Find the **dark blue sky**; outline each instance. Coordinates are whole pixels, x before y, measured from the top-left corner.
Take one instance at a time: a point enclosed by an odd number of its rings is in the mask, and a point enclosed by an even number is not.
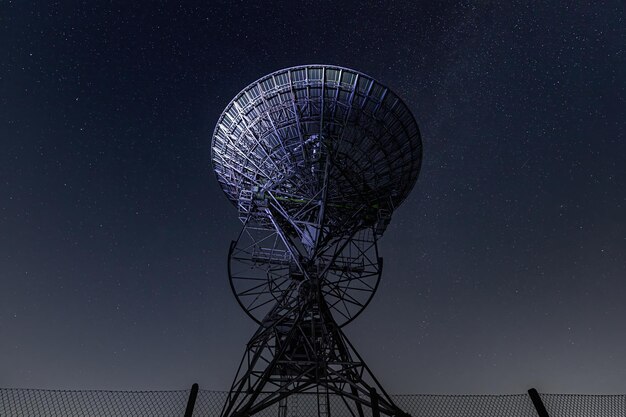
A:
[[[421,127],[424,144],[423,170],[414,191],[395,214],[381,244],[386,268],[379,291],[367,310],[345,330],[385,387],[392,393],[518,393],[532,386],[547,392],[626,393],[626,198],[625,85],[626,73],[624,5],[620,2],[414,2],[121,2],[116,1],[0,2],[0,387],[99,389],[183,389],[198,381],[203,389],[228,389],[247,340],[255,327],[231,295],[226,272],[227,247],[240,228],[235,211],[218,187],[210,166],[210,136],[220,112],[235,94],[253,80],[283,67],[311,63],[327,63],[354,68],[377,78],[405,99]]]

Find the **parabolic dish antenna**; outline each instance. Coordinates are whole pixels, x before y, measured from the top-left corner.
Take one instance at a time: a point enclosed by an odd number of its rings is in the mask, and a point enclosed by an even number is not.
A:
[[[383,267],[376,242],[388,225],[393,211],[405,199],[417,180],[421,164],[422,146],[417,123],[404,102],[388,88],[367,75],[350,69],[327,65],[308,65],[284,69],[265,76],[246,87],[229,103],[219,118],[212,139],[212,163],[220,186],[236,208],[243,227],[238,239],[231,244],[228,263],[231,286],[241,308],[261,326],[250,342],[222,415],[251,415],[277,402],[286,414],[288,395],[316,390],[320,415],[329,416],[329,402],[320,403],[322,394],[335,393],[350,400],[355,415],[363,416],[363,406],[372,408],[372,389],[377,387],[383,395],[375,400],[381,412],[390,415],[401,414],[341,331],[341,327],[353,320],[368,304],[377,288]]]

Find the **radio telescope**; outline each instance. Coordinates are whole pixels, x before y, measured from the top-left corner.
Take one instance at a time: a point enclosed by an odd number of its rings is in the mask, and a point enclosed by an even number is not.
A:
[[[242,90],[227,106],[219,118],[212,139],[212,162],[217,179],[227,197],[236,208],[243,227],[237,239],[231,243],[228,259],[228,269],[231,288],[241,307],[259,326],[249,342],[222,412],[222,417],[251,416],[277,403],[279,417],[288,416],[288,397],[293,394],[314,393],[317,399],[317,415],[331,416],[330,396],[339,397],[354,416],[377,415],[404,415],[384,390],[343,332],[342,327],[356,318],[370,302],[379,284],[382,268],[377,243],[389,223],[393,211],[406,197],[416,182],[421,165],[422,147],[417,123],[404,102],[388,88],[363,73],[332,65],[306,65],[281,70],[263,77]]]

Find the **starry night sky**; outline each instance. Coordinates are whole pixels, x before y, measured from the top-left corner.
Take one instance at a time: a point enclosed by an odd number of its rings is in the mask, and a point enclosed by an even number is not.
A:
[[[404,98],[420,125],[424,143],[423,169],[414,191],[395,214],[381,244],[386,266],[377,296],[346,332],[389,392],[396,393],[519,393],[533,386],[544,392],[626,393],[626,190],[625,85],[626,73],[624,5],[617,1],[565,2],[289,2],[139,2],[93,1],[4,1],[0,3],[0,386],[66,389],[182,389],[197,381],[205,389],[227,390],[255,325],[238,307],[227,282],[227,247],[240,228],[236,213],[219,188],[210,166],[210,138],[218,116],[231,98],[249,83],[270,72],[296,64],[325,63],[346,66],[372,75]]]

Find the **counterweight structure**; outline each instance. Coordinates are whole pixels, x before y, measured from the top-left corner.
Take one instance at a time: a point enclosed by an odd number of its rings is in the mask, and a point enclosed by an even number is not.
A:
[[[382,269],[377,243],[389,223],[393,211],[406,197],[416,182],[420,170],[422,149],[417,123],[404,102],[390,90],[369,76],[350,69],[327,65],[308,65],[284,69],[268,75],[249,85],[230,102],[218,120],[212,140],[212,160],[217,179],[228,198],[236,207],[243,226],[238,238],[230,246],[228,268],[232,290],[241,307],[260,326],[249,342],[222,412],[223,417],[253,415],[278,402],[279,417],[288,417],[288,396],[298,393],[316,393],[319,416],[331,416],[330,395],[339,396],[354,416],[377,414],[402,415],[341,329],[362,312],[377,289]]]

